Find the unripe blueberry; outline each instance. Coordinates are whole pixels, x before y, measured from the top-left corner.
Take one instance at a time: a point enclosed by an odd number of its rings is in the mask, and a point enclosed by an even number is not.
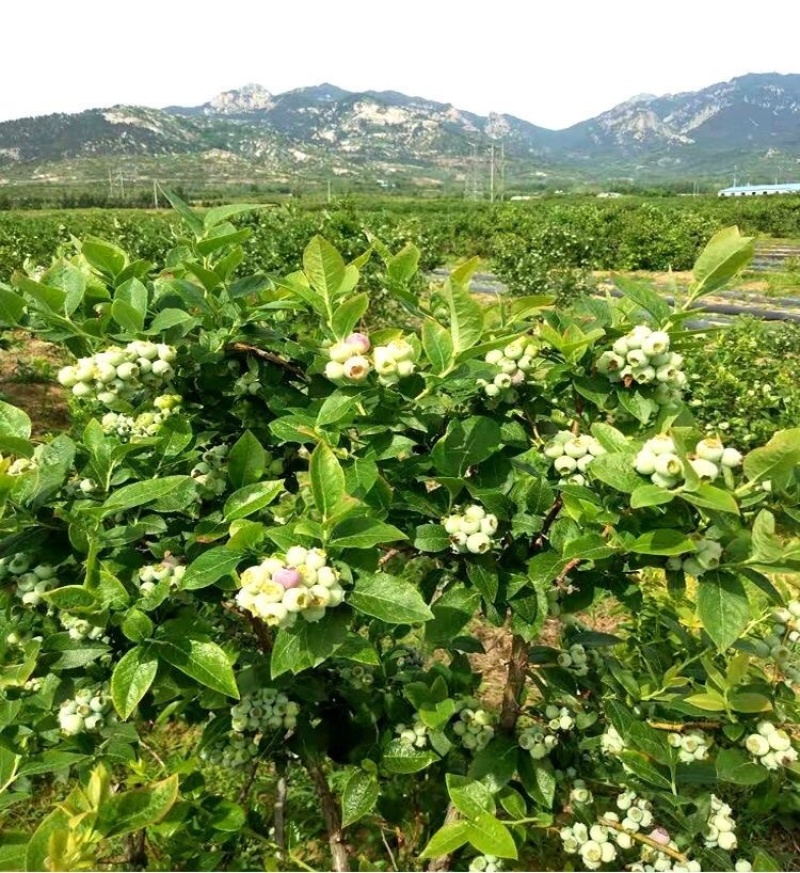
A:
[[[645,366],[634,368],[633,377],[639,384],[648,384],[655,380],[656,376],[656,372],[654,368],[650,366]]]
[[[344,371],[346,378],[356,382],[360,382],[366,379],[370,371],[370,365],[367,358],[359,354],[348,359],[344,364]]]
[[[554,469],[561,475],[566,475],[575,471],[577,467],[577,463],[575,459],[566,455],[554,459]]]
[[[733,849],[737,846],[738,842],[736,835],[732,832],[723,832],[718,835],[717,842],[719,847],[725,851],[729,851]]]
[[[683,471],[683,464],[676,454],[660,454],[655,461],[655,472],[663,476],[675,478],[681,475]]]
[[[742,454],[734,448],[724,448],[720,462],[722,466],[730,468],[738,467],[742,462]]]
[[[318,570],[325,566],[326,562],[326,556],[324,552],[318,549],[312,549],[308,551],[304,561],[305,566],[312,570]]]
[[[505,358],[500,362],[499,366],[502,373],[510,376],[512,374],[518,370],[516,362],[510,359]]]
[[[636,456],[634,460],[634,466],[637,472],[647,476],[652,475],[655,471],[656,456],[649,450],[645,448],[640,451]]]
[[[397,375],[402,378],[412,375],[415,370],[415,363],[411,360],[401,360],[397,362]]]
[[[84,725],[83,718],[77,714],[64,713],[59,715],[59,721],[61,729],[67,734],[74,735],[82,732]]]
[[[637,369],[647,366],[649,362],[647,357],[644,352],[639,349],[633,349],[626,355],[626,361],[632,368]]]
[[[462,531],[462,517],[458,515],[452,515],[444,519],[443,524],[445,531],[449,534],[454,534]]]
[[[625,366],[625,362],[624,358],[614,352],[606,351],[600,357],[597,362],[597,370],[602,374],[606,375],[617,372]]]
[[[715,480],[719,474],[719,470],[714,462],[700,458],[689,460],[690,465],[699,478],[702,480],[710,482]]]
[[[563,444],[564,454],[574,459],[582,458],[587,453],[588,448],[580,438],[575,438]]]
[[[708,437],[698,442],[695,449],[696,454],[699,459],[716,463],[720,461],[723,455],[724,447],[721,441],[715,437]]]
[[[67,366],[60,370],[57,376],[59,383],[66,388],[72,388],[79,380],[75,368],[71,366]]]
[[[391,342],[386,346],[395,361],[411,360],[414,356],[414,348],[406,339],[400,339]]]
[[[660,331],[655,331],[642,340],[641,349],[648,357],[655,355],[662,355],[668,352],[670,344],[670,337],[666,332]]]
[[[138,374],[138,367],[132,363],[126,362],[119,365],[116,369],[116,377],[124,381],[128,381]]]
[[[502,350],[498,349],[493,349],[486,353],[485,358],[486,363],[494,365],[498,365],[504,356]]]
[[[488,398],[493,398],[498,397],[500,393],[500,389],[494,384],[489,384],[484,388],[484,392]]]
[[[72,388],[72,392],[74,396],[81,397],[86,396],[90,394],[92,390],[91,386],[85,382],[77,382]]]
[[[353,350],[347,342],[340,342],[334,344],[328,351],[329,358],[332,362],[343,363],[353,356]]]
[[[490,536],[496,532],[498,527],[498,520],[496,516],[492,514],[488,514],[485,518],[481,520],[481,532]]]
[[[491,539],[484,533],[478,532],[470,535],[467,540],[466,545],[469,552],[476,554],[483,554],[491,549]]]
[[[293,567],[284,567],[274,573],[272,577],[273,581],[281,586],[286,590],[298,587],[302,582],[302,575]]]
[[[151,371],[155,376],[167,378],[173,372],[171,364],[164,360],[160,359],[153,362]]]
[[[550,459],[555,459],[561,457],[564,453],[563,445],[559,443],[553,442],[544,447],[543,454]]]
[[[371,346],[370,340],[364,333],[354,332],[347,337],[344,342],[355,352],[362,355],[367,353]]]
[[[524,353],[524,345],[522,341],[515,341],[505,347],[503,353],[505,357],[515,361],[521,358]]]
[[[614,342],[612,346],[613,352],[620,357],[625,358],[632,347],[629,346],[627,340],[623,337]]]
[[[677,478],[663,475],[657,471],[652,474],[651,479],[652,483],[660,487],[668,490],[674,487],[677,483]]]

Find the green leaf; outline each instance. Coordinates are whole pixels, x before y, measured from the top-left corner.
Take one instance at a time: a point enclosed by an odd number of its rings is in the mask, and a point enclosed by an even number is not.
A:
[[[519,755],[519,747],[513,738],[500,735],[493,738],[485,748],[475,754],[468,772],[470,778],[478,780],[487,787],[490,792],[495,793],[503,789],[514,776],[517,769],[517,763]]]
[[[432,859],[451,854],[467,842],[469,835],[469,824],[464,821],[456,821],[444,825],[433,835],[418,858],[422,860]]]
[[[103,517],[158,501],[162,501],[184,486],[196,487],[191,477],[184,475],[174,475],[134,483],[123,487],[113,493],[102,505]],[[158,512],[158,507],[152,507]]]
[[[516,845],[508,828],[493,816],[486,813],[482,813],[469,822],[468,841],[477,849],[484,854],[491,854],[503,858],[517,859],[518,855]]]
[[[345,786],[342,797],[342,827],[347,827],[372,811],[379,797],[379,784],[374,775],[361,770],[356,770],[350,777]]]
[[[407,243],[400,251],[390,258],[387,264],[387,274],[392,281],[404,284],[408,283],[416,274],[421,254],[420,250],[413,243]]]
[[[227,204],[209,209],[203,216],[203,225],[204,229],[208,230],[228,221],[232,218],[241,214],[267,208],[266,204],[237,203],[239,204]]]
[[[303,268],[306,276],[311,286],[320,296],[324,302],[325,309],[321,314],[332,317],[332,304],[337,294],[345,281],[345,264],[343,258],[334,246],[320,236],[314,236],[305,250],[303,256]]]
[[[345,496],[345,475],[341,465],[330,447],[325,443],[320,442],[314,450],[311,456],[309,470],[314,501],[317,508],[325,521],[333,516],[337,508]]]
[[[422,331],[422,345],[434,374],[440,374],[449,370],[453,363],[454,357],[454,351],[453,342],[449,331],[429,317],[423,324]]]
[[[329,545],[341,549],[347,548],[364,549],[371,548],[376,545],[394,542],[407,539],[404,533],[395,527],[377,519],[365,517],[352,517],[344,520],[333,528]]]
[[[232,667],[223,650],[214,643],[186,637],[176,636],[170,639],[162,639],[153,643],[160,658],[202,685],[211,688],[235,699],[240,699]]]
[[[51,838],[57,839],[58,835],[69,832],[70,818],[61,808],[57,807],[43,819],[31,836],[27,846],[25,865],[26,871],[43,871],[57,869],[49,864],[48,859],[51,854]],[[58,858],[53,859],[58,862]]]
[[[110,685],[113,704],[121,719],[127,720],[151,686],[158,670],[158,660],[150,645],[143,645],[130,650],[117,662],[112,675]]]
[[[0,871],[20,871],[26,869],[26,859],[28,840],[28,833],[6,829],[0,837]],[[0,316],[2,316],[2,305],[0,301]]]
[[[446,644],[454,639],[465,625],[471,620],[476,611],[480,607],[481,597],[480,591],[473,589],[468,589],[462,584],[458,583],[445,591],[430,607],[435,620],[429,622],[425,628],[425,640],[435,645]]]
[[[21,317],[25,310],[25,303],[24,299],[5,284],[0,283],[0,323],[10,327],[14,327],[18,325]]]
[[[735,712],[747,713],[750,714],[754,713],[767,712],[772,709],[772,702],[764,695],[751,692],[736,693],[731,695],[729,700],[731,709]]]
[[[381,762],[387,772],[397,774],[410,774],[422,771],[435,762],[439,760],[439,756],[431,750],[418,749],[413,746],[406,745],[397,738],[392,740],[384,751]]]
[[[731,493],[705,483],[692,492],[680,492],[679,497],[695,506],[737,515],[739,514],[739,507]]]
[[[631,508],[635,509],[667,504],[673,500],[675,495],[660,487],[653,484],[646,484],[635,488],[631,495]]]
[[[154,626],[152,621],[146,613],[137,608],[133,608],[128,611],[121,625],[121,629],[126,638],[136,643],[141,643],[148,639],[153,634]]]
[[[7,437],[11,437],[26,440],[31,436],[32,426],[29,416],[22,410],[3,401],[0,401],[0,435]]]
[[[402,579],[383,573],[379,573],[372,576],[361,577],[347,597],[347,601],[353,608],[362,613],[392,624],[424,622],[433,618],[433,614],[415,587]]]
[[[44,593],[44,599],[60,610],[90,611],[98,607],[97,601],[93,593],[80,585],[71,585],[58,588]]]
[[[501,447],[501,429],[498,422],[487,417],[475,416],[463,422],[457,419],[451,422],[444,437],[434,445],[431,455],[434,464],[441,475],[453,477],[463,477],[470,467],[487,459]]]
[[[160,821],[169,811],[178,799],[179,775],[175,773],[162,781],[154,784],[111,795],[100,807],[98,819],[98,828],[105,838],[116,837],[148,827]]]
[[[284,492],[284,480],[269,480],[246,486],[234,492],[226,501],[224,508],[224,518],[228,522],[244,518],[263,509],[275,500],[278,496]]]
[[[738,228],[734,226],[719,231],[712,237],[695,263],[693,273],[696,286],[695,296],[708,293],[721,287],[749,263],[753,256],[754,251],[753,238],[741,236]]]
[[[271,657],[271,675],[274,679],[287,672],[299,673],[306,669],[318,666],[334,654],[345,644],[352,615],[349,610],[340,607],[333,610],[328,610],[321,620],[313,623],[302,621],[292,628],[279,630],[276,635]]]
[[[655,529],[641,535],[627,547],[628,551],[640,554],[668,556],[675,556],[696,550],[695,542],[679,531],[668,529]]]
[[[473,819],[485,813],[495,815],[496,805],[489,789],[479,781],[466,777],[448,773],[445,778],[449,796],[457,810],[467,819]]]
[[[519,773],[522,784],[529,797],[541,808],[549,811],[553,805],[556,787],[556,778],[552,764],[545,760],[533,760],[527,752],[521,751],[519,757]]]
[[[765,781],[768,777],[768,771],[760,765],[755,763],[740,749],[729,748],[720,750],[716,760],[718,778],[722,781],[745,786],[752,786]]]
[[[416,536],[414,542],[414,548],[419,551],[432,553],[444,551],[450,547],[450,540],[449,536],[441,524],[426,524],[416,527]]]
[[[456,355],[471,349],[479,343],[483,334],[484,314],[483,308],[471,295],[465,286],[451,276],[445,283],[441,295],[448,304],[450,312],[450,329],[453,348]]]
[[[631,494],[643,484],[643,479],[636,471],[633,466],[634,453],[630,449],[626,452],[612,453],[602,455],[593,459],[589,471],[591,477],[604,483],[619,491]]]
[[[744,459],[743,465],[744,473],[750,481],[771,481],[776,488],[786,488],[795,469],[800,463],[800,427],[776,432],[766,445],[752,450]]]
[[[645,757],[637,752],[625,750],[619,756],[622,761],[625,768],[642,780],[647,783],[667,790],[671,790],[672,786],[668,777]]]
[[[204,224],[200,217],[175,193],[168,189],[162,189],[163,194],[183,220],[186,225],[195,235],[198,239],[201,238],[204,232]]]
[[[754,873],[780,873],[783,869],[783,865],[768,853],[762,849],[758,849],[755,853],[752,864]]]
[[[207,587],[226,577],[232,575],[242,558],[242,554],[224,547],[215,547],[203,553],[188,566],[181,583],[181,589],[186,590],[194,590]]]
[[[705,629],[720,651],[724,651],[739,638],[751,617],[751,609],[744,586],[737,577],[725,573],[707,572],[698,580],[697,603],[698,615]]]
[[[238,489],[258,482],[266,469],[266,453],[259,441],[250,430],[246,430],[236,443],[232,446],[228,459],[228,477],[233,486]]]
[[[349,298],[337,307],[333,314],[331,326],[338,340],[343,340],[352,332],[358,322],[366,312],[369,306],[369,298],[367,294],[361,293]]]
[[[338,389],[326,398],[319,410],[316,421],[316,427],[323,427],[331,425],[339,421],[349,415],[353,409],[359,402],[359,393],[345,393],[343,389]]]
[[[114,244],[97,238],[90,237],[81,242],[81,253],[88,263],[100,273],[113,280],[123,271],[128,261],[127,256],[124,251]]]
[[[625,297],[632,301],[651,315],[659,325],[663,324],[669,317],[671,313],[671,307],[661,296],[643,283],[621,277],[615,276],[615,283]]]
[[[180,332],[183,335],[199,323],[197,319],[183,310],[172,308],[167,308],[160,311],[152,320],[148,333],[151,334],[160,334],[172,328],[180,326],[184,329]]]
[[[627,453],[630,449],[630,445],[626,436],[622,433],[612,426],[601,422],[596,422],[591,427],[591,433],[609,453]]]

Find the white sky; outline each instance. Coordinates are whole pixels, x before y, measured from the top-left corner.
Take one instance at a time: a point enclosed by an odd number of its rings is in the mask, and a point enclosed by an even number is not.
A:
[[[638,93],[672,93],[696,89],[749,72],[800,73],[800,2],[796,0],[761,0],[757,3],[734,4],[717,0],[493,0],[480,4],[454,0],[226,0],[206,3],[177,0],[5,0],[0,5],[0,120],[125,103],[153,106],[202,104],[219,92],[256,81],[274,93],[327,81],[349,90],[395,90],[448,103],[482,114],[494,111],[512,114],[546,127],[559,128],[587,119]]]

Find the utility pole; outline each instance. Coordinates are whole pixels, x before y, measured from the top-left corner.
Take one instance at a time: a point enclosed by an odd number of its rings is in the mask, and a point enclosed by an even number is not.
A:
[[[495,146],[493,142],[490,147],[490,202],[494,204],[495,198]]]
[[[155,210],[159,208],[158,197],[157,186],[157,182],[154,178],[153,183],[153,188],[154,206]]]
[[[473,144],[471,147],[471,153],[465,178],[465,199],[476,201],[482,198],[483,193],[478,152],[478,146]]]

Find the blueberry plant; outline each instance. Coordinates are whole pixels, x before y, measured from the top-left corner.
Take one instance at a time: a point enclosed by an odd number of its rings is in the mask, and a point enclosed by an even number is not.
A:
[[[370,299],[358,286],[368,252],[349,263],[320,236],[305,248],[302,270],[281,278],[238,274],[246,235],[232,221],[246,206],[193,212],[175,198],[187,234],[160,267],[130,257],[114,244],[88,237],[34,276],[21,272],[0,288],[0,320],[63,346],[75,360],[59,372],[72,412],[70,432],[35,439],[27,413],[0,403],[0,869],[59,870],[105,867],[175,869],[544,869],[721,870],[780,869],[769,851],[774,831],[797,818],[800,607],[790,583],[800,568],[800,428],[784,430],[745,455],[696,425],[680,364],[697,339],[685,326],[693,300],[720,287],[745,264],[753,248],[733,227],[715,236],[699,258],[687,307],[675,311],[654,293],[636,289],[617,301],[586,299],[563,311],[544,295],[478,305],[468,291],[472,261],[428,292],[417,294],[419,253],[409,244],[394,255],[376,241],[371,248],[411,329],[366,329]],[[300,789],[314,792],[314,816],[292,819]],[[182,737],[179,755],[157,745],[170,728]]]

